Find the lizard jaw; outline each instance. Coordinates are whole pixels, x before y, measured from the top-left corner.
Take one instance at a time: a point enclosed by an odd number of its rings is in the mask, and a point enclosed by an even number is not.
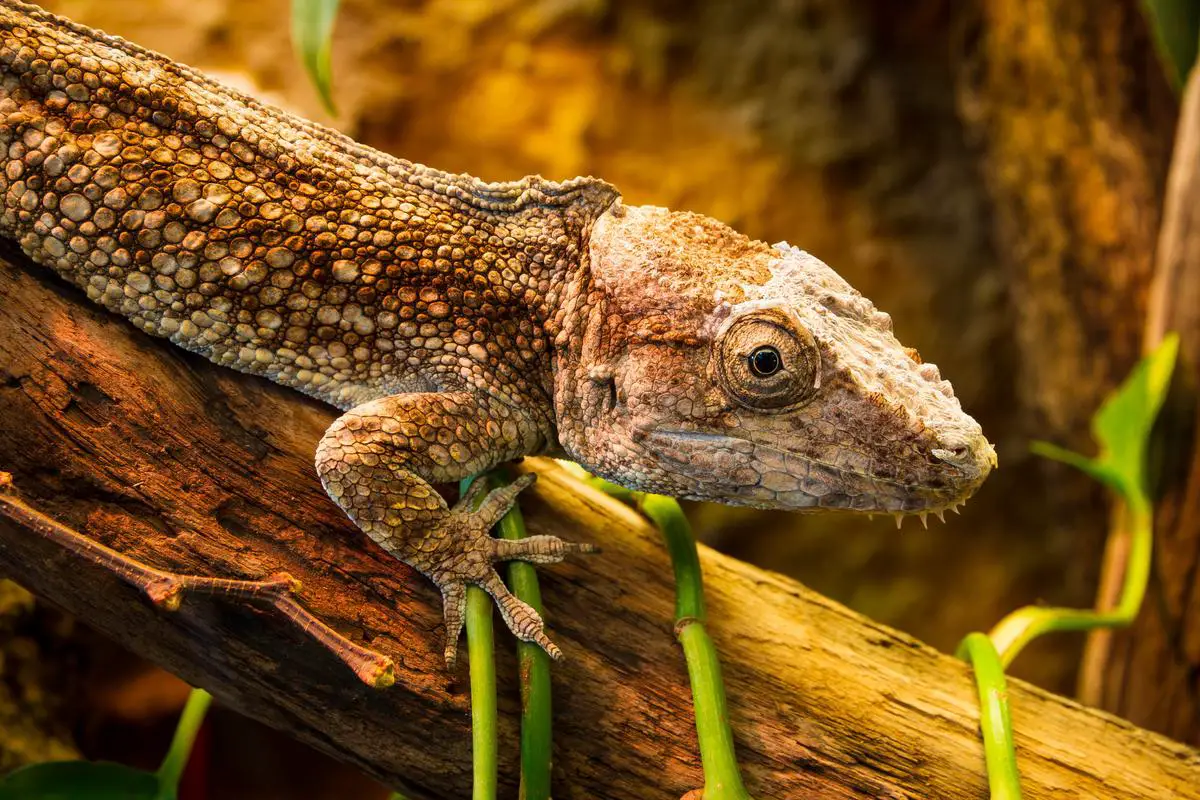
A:
[[[981,434],[975,440],[949,443],[955,446],[935,449],[931,455],[946,466],[928,483],[902,481],[842,465],[821,461],[769,445],[730,435],[681,429],[643,428],[640,439],[662,459],[671,462],[673,470],[696,483],[688,495],[691,499],[712,500],[730,504],[799,511],[832,509],[864,513],[921,514],[933,513],[940,517],[947,510],[956,510],[980,485],[997,463],[994,449]]]

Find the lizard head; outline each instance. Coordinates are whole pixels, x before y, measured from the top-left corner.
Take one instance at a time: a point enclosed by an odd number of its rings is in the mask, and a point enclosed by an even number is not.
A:
[[[904,514],[954,508],[976,490],[996,463],[994,450],[937,371],[894,338],[890,319],[822,262],[796,248],[753,241],[708,217],[656,208],[623,206],[619,202],[597,220],[589,241],[590,266],[572,341],[556,372],[556,405],[561,443],[570,455],[598,474],[631,487],[695,499],[782,509],[837,509]]]

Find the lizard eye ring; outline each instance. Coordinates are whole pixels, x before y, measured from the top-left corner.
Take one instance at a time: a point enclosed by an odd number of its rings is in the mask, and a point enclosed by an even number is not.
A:
[[[717,372],[723,389],[738,404],[751,409],[775,412],[793,408],[810,400],[818,388],[820,369],[820,354],[811,333],[781,309],[763,308],[740,315],[729,321],[717,337],[715,352]]]

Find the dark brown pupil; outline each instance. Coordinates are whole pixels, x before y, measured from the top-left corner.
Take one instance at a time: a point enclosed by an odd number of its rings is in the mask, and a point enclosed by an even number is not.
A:
[[[760,346],[750,353],[749,360],[749,365],[752,372],[759,377],[768,377],[778,372],[782,365],[780,355],[777,349],[771,346]]]

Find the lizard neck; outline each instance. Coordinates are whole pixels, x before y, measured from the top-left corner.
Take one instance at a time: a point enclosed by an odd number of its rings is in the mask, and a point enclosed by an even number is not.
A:
[[[526,397],[539,412],[544,438],[543,453],[562,454],[556,415],[557,368],[563,344],[578,326],[580,312],[586,305],[590,284],[589,244],[594,226],[615,205],[620,206],[619,193],[608,183],[588,176],[560,183],[551,183],[536,177],[523,179],[529,186],[513,199],[506,226],[514,239],[489,243],[502,249],[509,257],[487,274],[490,281],[498,276],[513,303],[510,313],[519,313],[534,326],[529,337],[518,336],[514,345],[523,352],[519,360],[526,375]],[[497,251],[484,252],[483,259],[493,258]],[[530,346],[538,357],[530,359]]]
[[[604,322],[609,311],[604,288],[596,282],[592,267],[593,232],[606,227],[605,223],[624,218],[628,208],[616,197],[591,219],[583,233],[580,253],[558,283],[561,288],[554,307],[555,311],[545,328],[553,343],[552,384],[550,394],[558,455],[582,461],[589,432],[581,421],[599,408],[601,415],[613,405],[616,391],[606,359],[601,356],[612,344],[606,335]]]
[[[436,187],[476,234],[471,240],[478,245],[450,280],[464,291],[458,306],[474,306],[467,296],[473,293],[486,301],[477,316],[488,321],[487,345],[500,380],[489,381],[489,393],[524,407],[538,419],[544,438],[543,452],[560,453],[555,408],[556,343],[572,330],[580,300],[587,297],[590,271],[588,248],[594,226],[614,204],[621,204],[616,189],[598,178],[582,177],[555,183],[534,175],[508,184],[487,183],[467,175],[445,176],[451,182]]]
[[[553,341],[569,323],[567,318],[588,274],[587,249],[593,227],[607,209],[620,200],[616,189],[605,181],[588,176],[557,183],[533,176],[511,184],[486,184],[468,176],[456,176],[490,189],[506,186],[521,186],[520,191],[510,190],[507,212],[513,218],[507,227],[516,241],[492,242],[510,254],[507,271],[500,275],[518,302],[525,303],[549,340]]]

